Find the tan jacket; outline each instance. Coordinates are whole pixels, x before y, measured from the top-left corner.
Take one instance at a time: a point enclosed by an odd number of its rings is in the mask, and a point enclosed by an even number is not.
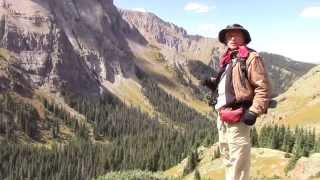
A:
[[[253,112],[259,115],[267,112],[267,110],[271,96],[271,87],[266,70],[266,69],[261,57],[259,56],[257,52],[250,52],[250,54],[246,61],[247,73],[248,78],[246,78],[244,73],[241,69],[240,62],[236,63],[235,67],[233,69],[232,77],[233,85],[237,102],[248,101],[248,100],[253,102],[251,107],[248,109]]]

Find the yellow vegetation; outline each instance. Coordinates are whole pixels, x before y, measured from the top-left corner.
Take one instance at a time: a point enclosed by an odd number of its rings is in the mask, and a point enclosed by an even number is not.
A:
[[[2,59],[8,61],[10,58],[10,53],[7,49],[1,48],[0,49],[0,59]]]
[[[306,74],[296,81],[288,91],[276,98],[278,102],[278,106],[274,109],[270,109],[267,116],[263,117],[262,118],[261,122],[272,122],[278,124],[283,124],[287,125],[291,127],[299,126],[315,128],[317,133],[320,133],[320,72],[320,66],[316,66],[316,67],[312,69]]]
[[[285,175],[284,170],[288,163],[290,158],[284,158],[285,152],[280,151],[262,148],[253,148],[251,155],[251,177],[255,179],[270,179],[274,177],[286,178]],[[213,155],[214,149],[216,145],[209,148],[204,148],[202,147],[198,149],[200,161],[197,167],[198,170],[202,179],[214,180],[219,179],[225,179],[225,175],[223,163],[221,158],[215,159],[214,160]],[[181,177],[183,173],[183,170],[186,164],[186,159],[179,164],[171,168],[164,172],[164,175],[174,177]],[[195,174],[191,173],[181,179],[185,180],[192,180]]]

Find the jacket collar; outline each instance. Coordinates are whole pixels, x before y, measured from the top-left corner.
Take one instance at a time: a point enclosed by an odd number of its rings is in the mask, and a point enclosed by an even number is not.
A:
[[[221,59],[220,62],[220,67],[224,67],[225,65],[230,63],[233,58],[234,60],[234,58],[246,60],[248,57],[250,52],[248,48],[245,46],[240,46],[236,49],[232,49],[234,50],[228,49],[224,54]]]

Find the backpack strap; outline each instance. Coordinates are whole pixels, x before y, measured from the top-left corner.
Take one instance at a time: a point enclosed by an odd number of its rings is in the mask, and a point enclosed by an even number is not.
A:
[[[248,71],[247,71],[248,69],[246,61],[249,57],[249,56],[245,58],[237,57],[239,58],[236,60],[240,62],[240,66],[241,70],[244,74],[246,79],[248,79]],[[225,70],[227,65],[225,64],[224,66],[220,67],[219,72],[218,70],[217,78],[216,76],[217,83],[220,83],[221,77]],[[256,51],[250,48],[246,48],[249,50],[249,53],[253,52],[257,52]]]
[[[236,60],[240,62],[240,68],[243,73],[244,74],[246,79],[248,79],[248,72],[247,61],[246,63],[247,59],[251,56],[249,55],[248,57],[244,58],[239,58]],[[257,52],[253,49],[249,48],[248,47],[249,53],[253,52]]]
[[[243,73],[244,74],[246,79],[248,79],[248,74],[247,69],[248,71],[247,65],[245,60],[240,60],[240,68]]]

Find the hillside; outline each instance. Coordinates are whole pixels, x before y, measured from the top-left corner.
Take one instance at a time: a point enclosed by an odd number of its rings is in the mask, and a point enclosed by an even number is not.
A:
[[[268,123],[283,124],[288,125],[292,127],[299,126],[314,128],[316,128],[317,132],[320,132],[320,123],[319,119],[320,115],[320,78],[320,66],[315,66],[317,67],[312,68],[308,73],[304,75],[296,81],[293,84],[286,92],[278,96],[276,99],[278,102],[278,106],[274,109],[270,109],[267,115],[262,117],[260,123]]]
[[[203,100],[206,90],[198,85],[200,79],[216,70],[217,60],[223,49],[216,39],[190,35],[183,29],[171,23],[165,22],[153,14],[143,14],[119,10],[114,5],[112,0],[74,0],[70,1],[60,0],[1,0],[0,5],[0,157],[1,161],[0,179],[91,179],[115,171],[124,171],[132,169],[139,169],[149,171],[163,171],[173,166],[185,158],[192,149],[201,145],[209,146],[217,141],[217,130],[214,124],[215,119],[211,109]],[[308,67],[295,70],[289,69],[280,78],[289,79],[288,83],[280,88],[286,89],[298,73],[302,74]]]
[[[128,42],[133,42],[143,47],[150,47],[144,37],[122,19],[112,0],[95,1],[79,0],[66,2],[62,0],[24,1],[14,0],[10,1],[0,1],[0,28],[1,46],[0,66],[0,136],[2,165],[0,179],[10,178],[57,179],[90,179],[108,172],[132,169],[141,169],[153,171],[163,170],[175,164],[185,157],[191,147],[204,143],[211,144],[216,140],[216,129],[211,127],[208,117],[169,94],[158,83],[159,77],[165,76],[161,74],[157,77],[147,73],[138,63],[140,57],[136,57],[130,48]],[[204,102],[197,100],[198,104],[209,109]],[[175,76],[169,76],[170,81],[174,81]],[[176,92],[182,97],[182,93]],[[5,158],[9,154],[10,158]]]
[[[320,176],[315,174],[320,172],[318,164],[319,152],[318,154],[314,154],[309,158],[304,157],[299,160],[295,168],[286,175],[285,170],[290,160],[290,155],[278,150],[275,150],[263,148],[253,148],[251,155],[251,172],[250,177],[253,179],[274,179],[293,180],[301,178],[300,180],[310,178],[320,178]],[[211,179],[213,180],[218,179],[224,179],[224,170],[223,163],[221,158],[213,158],[216,150],[216,146],[213,146],[209,148],[202,148],[204,147],[198,149],[199,155],[199,160],[197,168],[202,179]],[[163,177],[182,177],[183,171],[187,162],[187,158],[179,164],[169,169],[163,173]],[[193,172],[181,178],[184,180],[194,180],[194,172]],[[302,166],[305,170],[299,170]],[[312,167],[312,171],[311,168],[308,171],[308,167]]]
[[[87,2],[79,0],[65,6],[62,1],[32,1],[28,0],[21,3],[15,0],[3,3],[1,7],[2,37],[1,46],[14,54],[16,61],[15,65],[20,68],[26,81],[26,86],[31,87],[31,91],[38,88],[54,94],[63,94],[71,92],[76,95],[84,96],[97,100],[101,96],[117,96],[122,102],[139,108],[153,116],[159,114],[141,92],[142,84],[136,73],[143,71],[149,77],[156,81],[168,94],[172,95],[192,108],[204,114],[211,114],[211,110],[204,101],[204,95],[209,91],[198,85],[199,80],[211,74],[216,70],[218,58],[224,48],[216,39],[190,35],[183,29],[171,23],[162,20],[152,13],[145,13],[123,10],[118,11],[111,1],[97,1]],[[308,67],[294,71],[289,70],[278,78],[272,79],[285,79],[288,83],[280,87],[272,86],[281,89],[274,92],[285,90],[296,77],[304,72]],[[86,14],[86,8],[93,9],[97,13]],[[282,73],[270,71],[271,75]]]
[[[265,52],[261,52],[260,54],[263,58],[267,68],[269,72],[270,81],[272,82],[273,90],[273,97],[285,92],[293,83],[303,75],[307,73],[310,69],[316,66],[315,64],[299,62],[283,56],[276,54],[269,53]]]

